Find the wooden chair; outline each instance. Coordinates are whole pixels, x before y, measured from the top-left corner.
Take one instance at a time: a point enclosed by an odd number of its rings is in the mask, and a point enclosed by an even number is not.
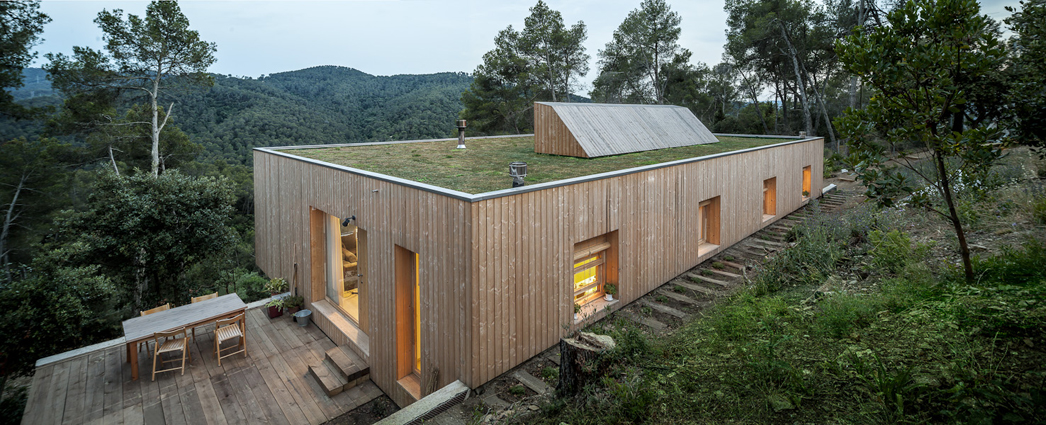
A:
[[[141,316],[145,316],[159,312],[168,310],[171,308],[171,304],[167,302],[167,304],[162,305],[149,310],[141,311]]]
[[[196,297],[192,297],[191,303],[196,303],[198,302],[216,298],[218,295],[217,291],[213,293]],[[194,342],[195,340],[195,326],[192,329],[192,336]]]
[[[169,303],[147,310],[140,312],[140,316],[144,317],[145,316],[159,312],[164,311],[171,309],[171,305],[172,304]],[[146,350],[148,353],[148,345],[149,347],[148,341],[145,342]],[[139,345],[139,353],[141,350],[142,345]]]
[[[213,292],[215,293],[200,296],[198,297],[192,297],[191,303],[195,303],[211,299],[217,298],[218,294],[217,292]]]
[[[218,359],[218,365],[221,366],[221,359],[227,357],[243,352],[246,359],[247,356],[245,333],[245,314],[243,313],[228,319],[217,320],[216,324],[215,335],[215,354]],[[225,349],[230,350],[239,348],[239,350],[232,352],[224,353],[220,343],[230,340],[238,337],[238,342],[236,346]]]
[[[186,357],[191,362],[191,351],[189,346],[185,328],[180,328],[166,332],[158,332],[154,334],[153,339],[156,348],[154,352],[152,379],[154,382],[156,373],[179,370],[184,374],[186,363]],[[180,366],[167,369],[157,370],[158,367],[163,367],[164,362],[162,358],[162,354],[171,352],[181,352],[181,362]],[[173,362],[178,360],[170,360]]]

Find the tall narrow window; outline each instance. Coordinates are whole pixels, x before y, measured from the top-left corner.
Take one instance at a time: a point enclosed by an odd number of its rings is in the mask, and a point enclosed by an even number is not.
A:
[[[364,257],[366,249],[366,233],[363,229],[359,229],[354,223],[343,221],[336,216],[328,215],[325,226],[327,252],[326,271],[327,288],[326,292],[327,298],[343,312],[363,327],[366,313],[366,282],[363,270],[365,266]]]
[[[808,199],[811,195],[811,166],[804,166],[802,173],[802,200]]]
[[[763,222],[772,218],[776,215],[776,178],[771,178],[763,181]]]
[[[421,397],[421,337],[420,314],[421,307],[420,288],[420,267],[418,254],[399,246],[395,246],[394,260],[395,268],[395,301],[396,357],[396,375],[401,386],[417,399]]]
[[[717,247],[720,242],[720,197],[717,196],[699,203],[698,214],[698,230],[697,228],[698,237],[699,251],[703,251]]]

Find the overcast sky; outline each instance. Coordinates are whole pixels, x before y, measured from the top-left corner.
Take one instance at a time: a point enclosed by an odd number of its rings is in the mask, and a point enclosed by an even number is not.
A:
[[[347,66],[374,75],[421,74],[450,71],[471,72],[481,63],[483,54],[493,48],[493,40],[497,33],[509,25],[521,30],[525,18],[537,0],[428,0],[372,1],[335,0],[323,1],[183,1],[181,6],[193,29],[198,31],[202,39],[217,44],[217,61],[209,70],[214,73],[256,77],[262,75],[323,65]],[[147,1],[110,1],[44,0],[40,9],[54,20],[45,27],[42,43],[35,48],[40,54],[34,66],[41,66],[43,53],[56,52],[71,54],[72,45],[102,48],[102,34],[93,20],[102,9],[122,9],[125,13],[144,15]],[[668,0],[669,5],[682,17],[680,45],[693,52],[692,61],[714,65],[720,61],[725,42],[726,18],[722,0]],[[583,20],[588,29],[587,52],[591,57],[590,72],[581,80],[587,85],[581,92],[586,95],[596,74],[597,52],[610,40],[613,32],[630,11],[639,7],[640,0],[546,0],[552,9],[560,11],[567,26]],[[982,11],[998,19],[1008,16],[1004,5],[1017,5],[1018,0],[990,0],[982,2]]]

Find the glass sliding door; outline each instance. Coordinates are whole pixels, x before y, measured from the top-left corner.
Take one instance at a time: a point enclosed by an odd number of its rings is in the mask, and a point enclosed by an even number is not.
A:
[[[356,227],[354,223],[346,223],[336,216],[328,215],[325,225],[327,255],[326,262],[327,298],[347,315],[363,327],[366,313],[366,281],[364,256],[366,252],[366,232]]]

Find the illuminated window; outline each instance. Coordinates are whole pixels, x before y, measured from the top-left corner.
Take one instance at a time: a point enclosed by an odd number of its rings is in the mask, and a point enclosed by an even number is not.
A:
[[[607,281],[607,266],[609,258],[608,254],[611,248],[610,238],[606,235],[575,244],[573,270],[573,298],[574,304],[583,305],[604,296],[604,286]]]
[[[770,220],[776,213],[776,178],[772,178],[764,180],[763,189],[763,220]]]
[[[327,236],[326,287],[327,298],[343,312],[362,326],[365,320],[367,288],[364,274],[366,246],[366,232],[356,227],[355,223],[344,221],[334,215],[326,215],[325,232]]]
[[[718,245],[720,240],[720,215],[719,211],[720,207],[720,197],[714,197],[699,203],[698,214],[698,245]]]
[[[802,199],[805,200],[809,198],[811,193],[811,166],[805,166],[802,171]]]

